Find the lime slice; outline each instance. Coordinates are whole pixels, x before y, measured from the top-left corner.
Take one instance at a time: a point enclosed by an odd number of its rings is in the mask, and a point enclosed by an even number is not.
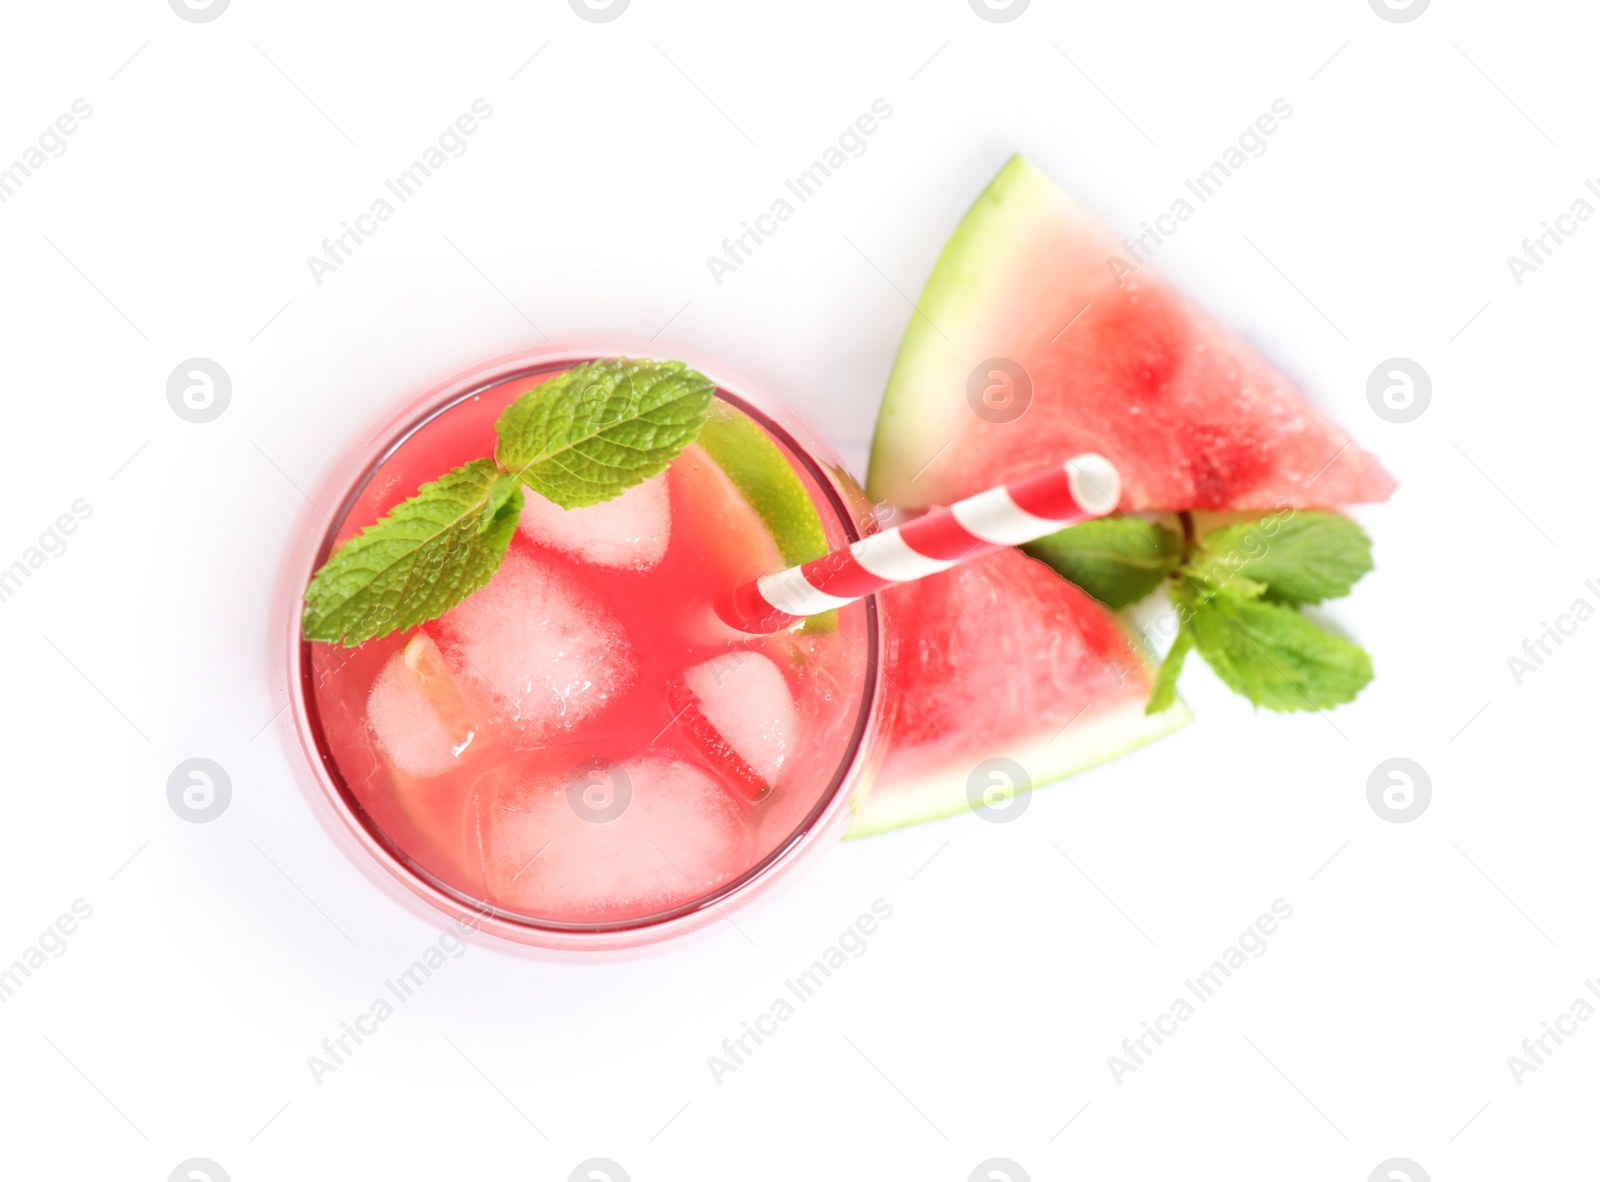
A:
[[[417,688],[451,737],[452,742],[462,747],[471,742],[475,728],[471,710],[454,675],[449,668],[437,646],[427,634],[419,630],[408,642],[403,651],[402,658],[405,666],[415,680]]]
[[[796,565],[825,556],[829,548],[821,517],[807,490],[785,454],[759,424],[725,402],[715,401],[696,441],[734,485],[772,537],[786,566]],[[832,611],[809,618],[804,626],[807,631],[828,631],[837,625],[836,612]]]

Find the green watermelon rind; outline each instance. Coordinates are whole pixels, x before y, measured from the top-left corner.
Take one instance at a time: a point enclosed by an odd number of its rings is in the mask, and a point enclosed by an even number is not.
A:
[[[875,502],[910,503],[909,484],[939,449],[957,434],[957,417],[965,406],[962,393],[945,390],[949,379],[941,360],[952,344],[945,336],[947,326],[984,325],[982,308],[995,302],[986,289],[1003,288],[1013,269],[996,263],[997,256],[1025,255],[1039,219],[1058,220],[1064,194],[1024,156],[1015,154],[974,202],[946,243],[926,283],[897,354],[879,411],[870,457],[866,492]]]
[[[1184,727],[1193,718],[1186,704],[1179,698],[1167,711],[1146,716],[1143,701],[1134,699],[1071,726],[1067,734],[1054,740],[1046,732],[1024,744],[1009,743],[1002,753],[1029,771],[1031,782],[1023,791],[1034,790],[1115,758]],[[969,811],[968,780],[972,769],[964,764],[932,773],[918,780],[898,782],[891,793],[869,793],[858,799],[844,838],[864,837]],[[1040,766],[1049,770],[1037,775]]]

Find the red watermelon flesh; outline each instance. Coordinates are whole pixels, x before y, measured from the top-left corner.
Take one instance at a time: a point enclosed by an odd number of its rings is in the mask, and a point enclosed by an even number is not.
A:
[[[966,214],[934,267],[901,346],[879,417],[868,480],[870,496],[908,509],[946,504],[1084,451],[1098,451],[1117,465],[1122,478],[1124,510],[1260,510],[1386,500],[1396,485],[1386,470],[1243,341],[1145,265],[1135,273],[1114,274],[1108,259],[1127,259],[1113,232],[1021,156],[1014,156]],[[1013,422],[994,422],[972,410],[968,385],[976,369],[986,386],[994,358],[1015,361],[1027,375],[1015,388],[1032,402]]]
[[[1181,702],[1155,717],[1143,713],[1151,686],[1151,671],[1111,612],[1043,564],[1015,550],[1006,550],[881,594],[898,639],[898,651],[888,667],[892,739],[875,787],[858,804],[849,835],[864,835],[969,809],[969,783],[982,760],[1000,756],[1017,762],[1026,774],[1025,790],[1114,757],[1183,725],[1191,717]],[[992,782],[980,771],[979,785]]]

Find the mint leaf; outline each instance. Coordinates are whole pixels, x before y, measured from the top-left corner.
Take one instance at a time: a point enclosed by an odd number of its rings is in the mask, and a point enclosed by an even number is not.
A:
[[[1373,568],[1370,539],[1357,523],[1337,513],[1301,510],[1284,522],[1272,515],[1258,520],[1235,523],[1209,532],[1201,543],[1207,558],[1196,567],[1219,586],[1228,580],[1219,576],[1223,570],[1267,585],[1266,599],[1289,604],[1307,604],[1345,595],[1359,579]]]
[[[416,494],[339,547],[316,574],[306,591],[302,625],[305,638],[353,645],[434,619],[487,583],[503,559],[521,511],[523,495],[520,483],[499,473],[491,459],[470,462],[421,487]]]
[[[1101,518],[1079,524],[1023,546],[1023,550],[1113,609],[1125,607],[1147,597],[1178,564],[1182,549],[1181,540],[1172,530],[1135,518]]]
[[[1204,597],[1180,595],[1180,613],[1188,600],[1195,646],[1225,684],[1257,705],[1276,711],[1325,709],[1351,700],[1373,677],[1370,659],[1361,647],[1323,630],[1292,606],[1244,598],[1225,592]]]
[[[534,387],[506,408],[495,424],[499,439],[495,457],[500,467],[539,494],[568,509],[607,501],[663,471],[673,457],[695,438],[707,416],[715,388],[708,379],[680,363],[647,360],[605,359],[580,365]]]
[[[1194,634],[1188,623],[1182,622],[1171,647],[1161,665],[1144,711],[1146,715],[1158,714],[1170,708],[1175,698],[1177,680],[1186,657],[1195,644]]]

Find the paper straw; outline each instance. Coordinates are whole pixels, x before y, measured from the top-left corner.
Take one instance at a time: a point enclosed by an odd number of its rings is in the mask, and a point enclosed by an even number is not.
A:
[[[974,495],[947,507],[937,507],[911,522],[864,538],[824,557],[759,578],[736,589],[724,614],[731,625],[750,633],[768,633],[782,629],[800,619],[840,607],[885,588],[919,579],[1002,548],[1036,540],[1074,523],[1110,514],[1120,499],[1120,478],[1114,466],[1100,454],[1086,453],[1021,480]]]

